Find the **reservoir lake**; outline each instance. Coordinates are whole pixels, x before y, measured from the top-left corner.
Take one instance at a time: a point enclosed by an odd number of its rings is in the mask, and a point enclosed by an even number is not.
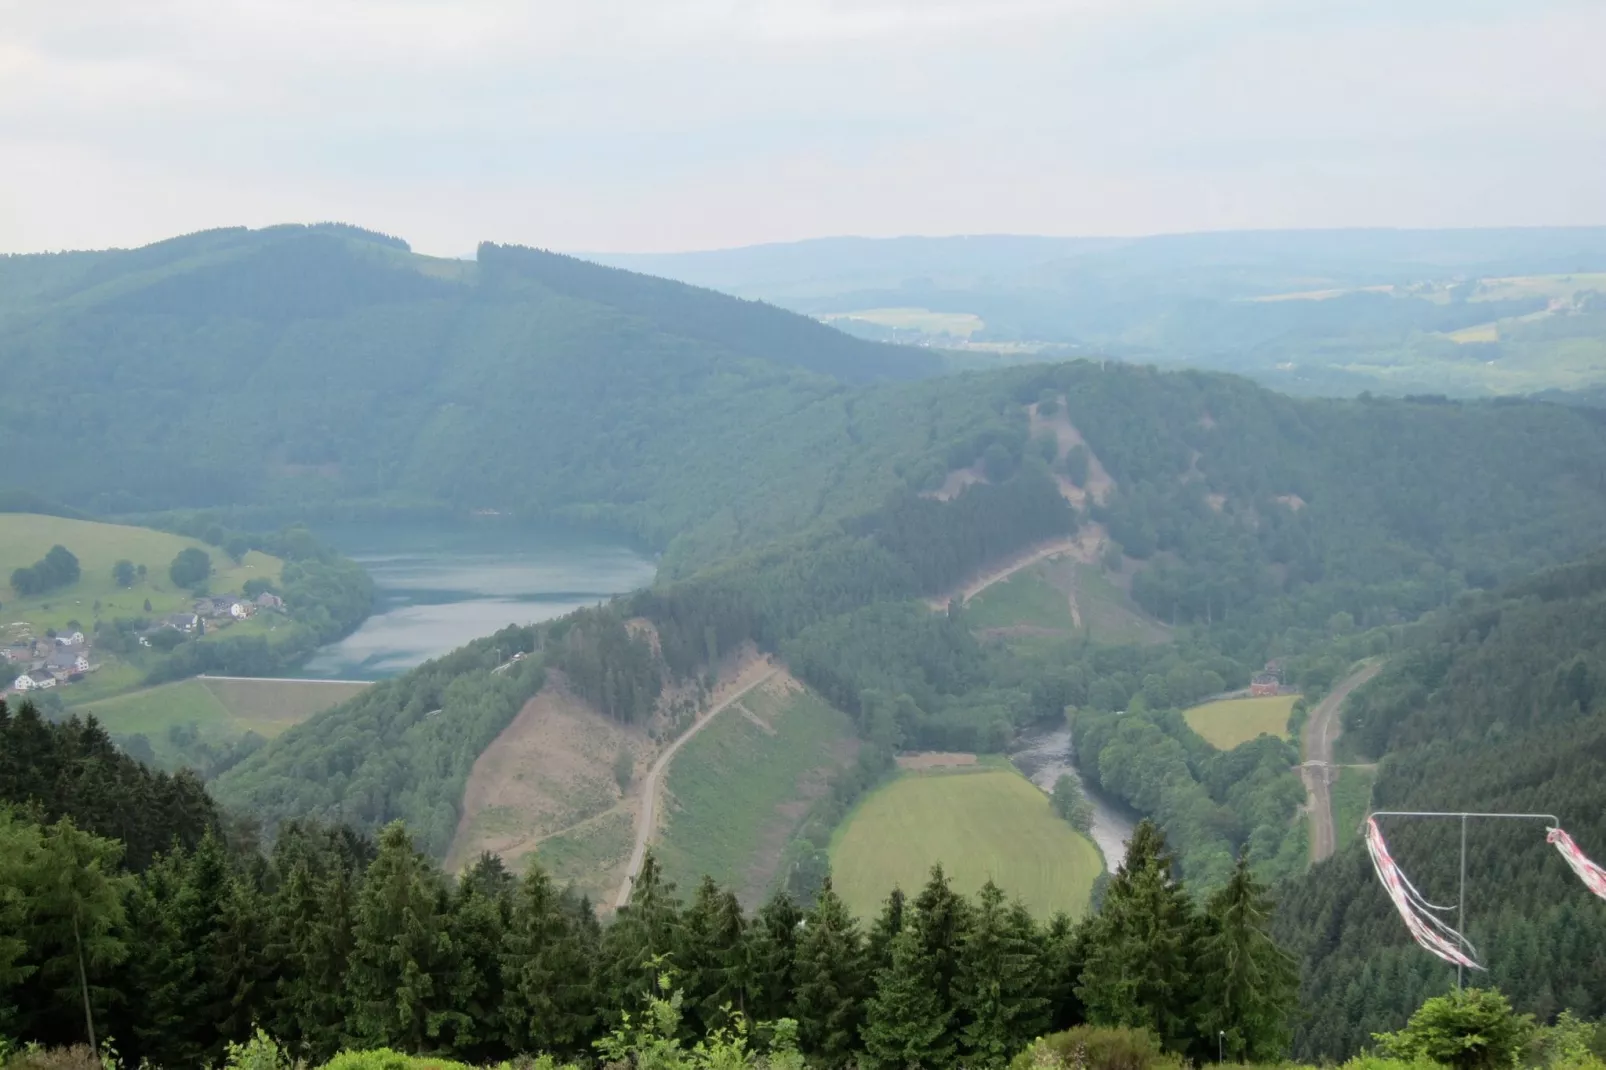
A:
[[[571,611],[650,584],[656,567],[652,559],[621,539],[563,529],[535,528],[489,518],[464,524],[369,523],[319,527],[316,535],[367,569],[377,588],[374,612],[355,633],[320,650],[293,675],[311,678],[374,680],[388,678],[511,624],[525,625],[559,617]]]

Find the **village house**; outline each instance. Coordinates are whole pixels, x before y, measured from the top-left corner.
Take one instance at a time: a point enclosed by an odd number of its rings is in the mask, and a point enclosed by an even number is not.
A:
[[[86,672],[90,669],[87,653],[81,650],[62,649],[52,653],[47,657],[44,668],[57,676]]]
[[[174,613],[163,619],[163,625],[185,633],[194,632],[201,621],[196,613]]]
[[[270,592],[263,592],[257,596],[255,603],[259,609],[264,609],[283,610],[284,606],[283,600],[277,595]]]
[[[1274,696],[1279,694],[1281,689],[1281,679],[1276,673],[1268,672],[1257,673],[1252,679],[1250,686],[1250,696],[1257,697]]]
[[[78,630],[65,630],[57,633],[54,641],[59,646],[68,647],[85,645],[86,639],[84,633]]]
[[[57,678],[47,670],[37,669],[17,677],[13,685],[14,689],[18,692],[51,688],[57,685]]]

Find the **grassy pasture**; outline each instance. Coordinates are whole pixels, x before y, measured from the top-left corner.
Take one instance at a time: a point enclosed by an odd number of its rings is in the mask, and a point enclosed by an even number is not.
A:
[[[1487,278],[1480,280],[1476,293],[1470,299],[1474,301],[1491,301],[1538,297],[1555,298],[1568,298],[1581,291],[1606,292],[1606,273],[1571,273],[1567,274]]]
[[[857,320],[892,329],[919,331],[926,334],[968,338],[985,327],[984,321],[976,314],[937,312],[922,308],[898,307],[825,314],[821,318],[828,322],[839,320]]]
[[[864,799],[838,830],[830,850],[834,886],[851,910],[862,918],[872,918],[894,885],[912,894],[925,883],[931,866],[940,862],[958,890],[971,895],[990,877],[1010,896],[1021,898],[1035,916],[1045,917],[1061,909],[1076,917],[1086,911],[1093,881],[1102,870],[1102,860],[1093,843],[1052,813],[1047,796],[1011,768],[989,765],[963,771],[905,772]]]
[[[1494,343],[1500,341],[1500,331],[1498,321],[1459,329],[1445,335],[1449,340],[1458,344],[1481,343]]]
[[[193,678],[73,706],[73,712],[92,714],[115,736],[143,735],[148,739],[159,763],[170,768],[189,760],[184,750],[172,744],[167,733],[173,728],[195,727],[198,739],[213,744],[227,743],[251,731],[267,739],[356,694],[366,685],[280,681],[248,681]]]
[[[1007,579],[988,587],[966,603],[966,618],[972,628],[981,629],[1026,626],[1071,632],[1076,628],[1067,594],[1050,583],[1045,574],[1043,565],[1037,565],[1016,573]]]
[[[1253,698],[1226,699],[1194,707],[1184,712],[1184,718],[1189,726],[1209,743],[1221,750],[1230,750],[1263,734],[1287,738],[1290,712],[1297,696],[1281,695]]]
[[[571,887],[578,893],[589,897],[592,903],[611,906],[634,844],[634,816],[627,811],[610,811],[587,823],[545,839],[534,850],[535,857],[558,885]],[[523,873],[528,864],[527,855],[507,860],[514,872]]]
[[[677,753],[669,769],[666,829],[654,848],[667,876],[688,892],[705,873],[735,890],[749,906],[767,893],[786,842],[791,838],[814,796],[823,791],[830,771],[854,753],[854,728],[849,717],[810,692],[759,687],[725,710]]]
[[[1150,617],[1135,604],[1128,593],[1111,581],[1101,567],[1078,562],[1076,566],[1076,600],[1085,628],[1099,642],[1121,644],[1147,644],[1162,643],[1170,640],[1170,632],[1166,626]]]
[[[175,587],[168,576],[169,565],[180,551],[193,546],[209,553],[214,569],[208,588],[215,593],[238,592],[246,581],[255,577],[277,580],[283,567],[280,560],[253,550],[238,565],[221,550],[192,539],[150,529],[32,514],[0,514],[0,582],[5,582],[3,621],[13,629],[24,623],[40,636],[49,628],[63,629],[69,620],[77,620],[87,634],[95,619],[110,620],[122,617],[159,616],[190,609],[195,597],[188,590]],[[13,570],[33,564],[59,543],[78,557],[82,576],[76,584],[38,595],[21,598],[8,585]],[[121,558],[147,567],[147,575],[130,588],[119,588],[112,579],[112,567]],[[148,614],[143,608],[147,599],[152,607]],[[253,621],[235,627],[244,628],[257,624]]]

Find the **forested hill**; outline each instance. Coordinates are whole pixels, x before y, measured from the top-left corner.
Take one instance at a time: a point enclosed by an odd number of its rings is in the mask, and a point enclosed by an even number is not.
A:
[[[1606,552],[1491,594],[1474,596],[1412,630],[1407,649],[1350,701],[1344,730],[1367,756],[1382,756],[1373,802],[1376,809],[1553,812],[1589,856],[1606,858]],[[1566,1008],[1591,1018],[1606,1012],[1606,993],[1600,986],[1601,949],[1606,946],[1606,906],[1589,893],[1546,840],[1540,822],[1471,822],[1468,832],[1467,927],[1489,982],[1543,1018]],[[1374,1030],[1398,1027],[1422,997],[1453,986],[1454,970],[1411,944],[1403,924],[1380,888],[1359,841],[1285,890],[1280,930],[1304,959],[1302,1003],[1309,1015],[1297,1032],[1296,1055],[1311,1058],[1355,1050]],[[1456,821],[1387,819],[1385,833],[1396,860],[1432,903],[1455,903],[1457,894],[1458,828]]]
[[[477,263],[416,257],[399,241],[342,226],[209,231],[135,250],[0,258],[0,442],[13,482],[99,514],[263,502],[294,506],[341,501],[424,502],[542,514],[575,513],[627,528],[656,544],[706,522],[726,504],[718,550],[792,529],[819,512],[840,512],[868,488],[874,500],[888,484],[839,478],[851,451],[871,452],[880,468],[928,446],[926,421],[902,421],[912,441],[888,442],[888,428],[860,427],[844,384],[915,377],[934,365],[920,350],[864,342],[777,308],[533,250],[486,245]]]

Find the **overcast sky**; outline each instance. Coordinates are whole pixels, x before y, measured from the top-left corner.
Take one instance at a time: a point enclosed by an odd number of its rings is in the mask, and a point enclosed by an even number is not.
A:
[[[1606,3],[1601,0],[282,0],[0,0],[0,251],[129,246],[207,227],[337,219],[401,235],[425,253],[465,254],[484,238],[569,250],[648,251],[718,247],[837,234],[1119,234],[1253,227],[1606,224]]]

